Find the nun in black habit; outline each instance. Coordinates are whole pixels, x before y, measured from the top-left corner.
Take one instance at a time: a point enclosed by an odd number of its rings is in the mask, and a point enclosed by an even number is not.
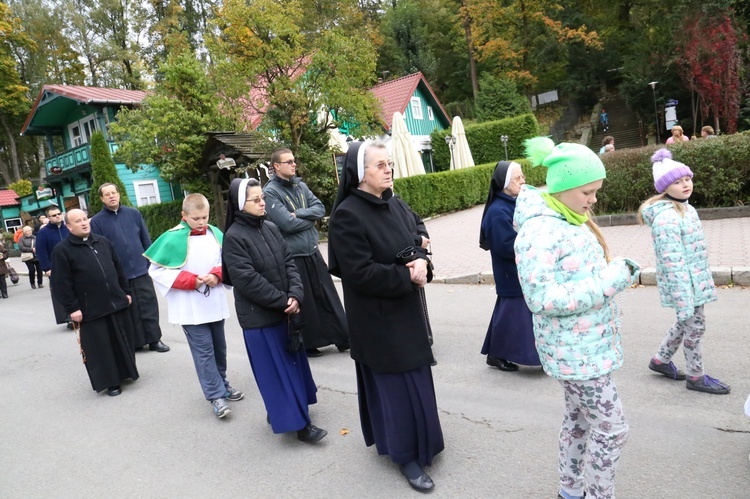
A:
[[[429,321],[420,288],[428,281],[427,251],[416,243],[421,240],[419,217],[401,200],[393,195],[392,163],[382,142],[351,143],[346,156],[338,193],[329,225],[329,269],[335,275],[341,277],[351,343],[351,356],[355,362],[361,424],[366,446],[376,445],[379,454],[387,454],[397,464],[413,488],[422,492],[430,491],[435,485],[424,469],[444,447],[431,370],[432,356]]]
[[[514,244],[517,233],[513,225],[513,218],[516,204],[516,198],[525,184],[525,179],[520,164],[513,162],[499,161],[494,171],[482,219],[480,233],[480,248],[490,250],[497,297],[495,306],[481,353],[487,355],[486,363],[503,371],[518,371],[518,364],[530,366],[540,366],[540,360],[536,349],[533,330],[532,315],[523,297],[515,261]]]

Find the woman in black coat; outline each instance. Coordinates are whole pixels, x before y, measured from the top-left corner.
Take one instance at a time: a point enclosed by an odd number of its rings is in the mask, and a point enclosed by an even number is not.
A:
[[[36,255],[35,241],[36,237],[32,234],[33,230],[30,226],[23,227],[23,235],[18,242],[18,247],[22,254],[22,259],[27,266],[30,283],[32,289],[36,289],[37,282],[39,288],[44,288],[43,279],[44,275],[41,269],[41,265]]]
[[[444,447],[430,364],[434,361],[430,343],[430,329],[426,306],[421,289],[428,281],[428,261],[425,249],[418,245],[422,238],[419,219],[404,202],[392,195],[392,164],[384,145],[378,142],[352,143],[346,156],[338,194],[329,226],[329,267],[333,274],[341,277],[351,340],[351,356],[355,360],[361,421],[365,441],[368,446],[375,444],[379,453],[388,455],[397,463],[413,488],[422,492],[431,490],[434,484],[424,470]]]
[[[278,228],[265,218],[265,197],[258,181],[254,179],[234,179],[230,186],[222,253],[223,283],[233,286],[236,309],[252,370],[267,411],[267,419],[274,433],[297,432],[297,439],[306,442],[317,442],[327,435],[326,431],[311,424],[307,405],[316,403],[317,388],[312,377],[304,347],[292,352],[288,350],[290,326],[294,327],[303,295],[302,284],[291,254]]]
[[[480,229],[480,248],[490,250],[497,297],[496,302],[481,353],[487,355],[486,363],[503,371],[518,371],[518,364],[530,366],[541,366],[536,348],[533,329],[532,315],[523,297],[515,261],[514,243],[517,233],[513,225],[513,219],[517,197],[526,181],[520,165],[514,162],[499,161],[494,171]]]

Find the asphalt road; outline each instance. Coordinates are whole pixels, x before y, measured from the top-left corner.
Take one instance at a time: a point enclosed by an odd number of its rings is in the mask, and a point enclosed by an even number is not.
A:
[[[227,320],[230,382],[247,395],[244,400],[231,404],[232,415],[218,421],[202,396],[182,330],[166,322],[166,308],[161,306],[164,341],[173,348],[169,353],[142,352],[136,355],[141,378],[124,386],[122,395],[114,398],[92,392],[73,334],[54,324],[48,290],[31,290],[25,281],[9,289],[11,297],[0,302],[3,313],[0,345],[0,498],[79,497],[133,498],[138,497],[371,497],[375,498],[418,497],[387,458],[364,446],[359,424],[353,361],[330,346],[323,357],[310,360],[320,401],[310,409],[314,423],[328,430],[330,435],[318,445],[303,444],[291,435],[273,435],[265,421],[265,411],[251,373],[236,318]],[[618,498],[750,498],[750,419],[743,414],[743,404],[750,391],[748,339],[750,289],[720,289],[719,301],[706,307],[705,365],[708,373],[733,385],[729,396],[715,396],[687,391],[682,384],[651,373],[646,366],[675,315],[659,305],[656,287],[629,290],[622,296],[625,366],[615,375],[631,430],[617,475]],[[537,369],[525,368],[511,375],[486,366],[479,352],[495,299],[493,286],[428,285],[427,290],[439,364],[433,369],[446,448],[428,471],[436,482],[434,497],[554,498],[557,492],[557,437],[562,416],[562,393],[559,384]]]

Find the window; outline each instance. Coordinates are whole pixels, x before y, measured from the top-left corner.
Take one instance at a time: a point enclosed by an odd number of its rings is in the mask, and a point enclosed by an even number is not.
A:
[[[428,115],[428,119],[431,121],[434,121],[434,115],[433,110],[431,106],[427,106]]]
[[[423,120],[423,115],[421,101],[419,97],[412,97],[410,101],[411,105],[412,115],[414,119]]]
[[[137,206],[144,206],[152,204],[157,204],[161,202],[157,184],[157,180],[138,181],[134,182],[134,186],[137,202]]]
[[[15,233],[16,230],[22,226],[22,222],[21,218],[13,218],[11,219],[6,219],[5,221],[5,225],[6,231],[12,234]],[[9,249],[11,248],[6,248]]]
[[[92,135],[97,129],[95,114],[91,114],[78,121],[68,124],[71,147],[74,148],[90,142]]]

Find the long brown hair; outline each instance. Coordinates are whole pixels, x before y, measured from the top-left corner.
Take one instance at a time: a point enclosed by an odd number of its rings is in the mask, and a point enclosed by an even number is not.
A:
[[[637,219],[640,225],[644,225],[644,222],[642,214],[643,209],[659,201],[666,200],[671,202],[675,210],[683,217],[686,211],[685,203],[678,202],[673,200],[666,197],[666,192],[655,195],[649,198],[641,204],[638,210],[637,215]]]

